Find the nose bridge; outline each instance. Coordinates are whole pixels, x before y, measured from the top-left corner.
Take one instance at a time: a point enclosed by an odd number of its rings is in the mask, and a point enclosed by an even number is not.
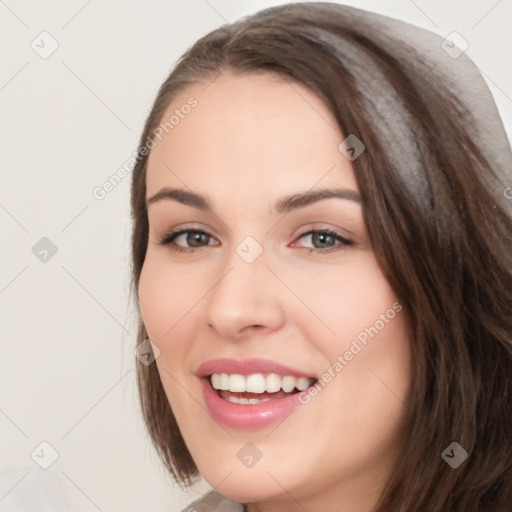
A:
[[[279,328],[284,319],[282,305],[279,299],[279,289],[276,285],[274,276],[267,267],[268,259],[263,247],[254,237],[248,236],[241,241],[225,258],[222,267],[222,277],[217,281],[209,295],[206,310],[206,323],[215,329],[222,337],[236,339],[240,337],[247,328],[258,326],[260,330],[264,328],[271,330]]]

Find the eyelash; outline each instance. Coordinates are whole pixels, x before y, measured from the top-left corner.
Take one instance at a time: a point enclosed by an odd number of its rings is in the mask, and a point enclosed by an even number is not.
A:
[[[185,252],[189,253],[208,246],[209,244],[195,248],[189,247],[184,247],[173,244],[173,241],[179,236],[188,233],[201,234],[213,238],[210,234],[204,231],[195,229],[182,229],[184,230],[171,231],[164,235],[157,243],[157,244],[169,247],[172,251],[179,253]],[[297,240],[309,235],[318,234],[330,236],[339,242],[339,243],[327,249],[309,248],[309,255],[313,252],[329,253],[339,250],[343,250],[352,245],[354,242],[329,229],[320,229],[318,230],[310,230],[300,234],[297,238]]]

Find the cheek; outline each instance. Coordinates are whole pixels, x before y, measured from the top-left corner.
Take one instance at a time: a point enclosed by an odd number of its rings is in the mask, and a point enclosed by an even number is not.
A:
[[[138,295],[141,314],[148,334],[151,339],[155,341],[160,337],[165,328],[164,321],[166,314],[169,308],[169,300],[172,300],[172,296],[168,292],[161,275],[160,269],[152,262],[150,257],[148,256],[145,261],[139,280]]]
[[[360,427],[363,437],[373,436],[376,441],[375,449],[389,443],[396,433],[405,411],[404,405],[411,381],[411,346],[404,309],[384,277],[380,272],[368,273],[364,278],[353,291],[351,302],[347,302],[343,321],[339,321],[336,325],[338,332],[336,347],[330,346],[331,361],[337,361],[335,383],[333,387],[333,402],[343,404],[344,414],[340,412],[338,420],[347,431],[351,431],[354,417],[358,419],[360,425],[365,425],[364,429]],[[359,439],[357,429],[353,433],[355,439]],[[348,418],[345,411],[350,411]]]
[[[317,267],[308,272],[304,272],[304,267],[295,269],[293,275],[287,276],[294,287],[294,291],[310,311],[306,313],[312,322],[311,324],[319,337],[332,339],[332,349],[338,350],[358,336],[364,338],[365,329],[377,324],[381,327],[381,315],[396,316],[393,307],[397,299],[371,252],[359,252],[336,266]]]
[[[350,432],[352,426],[344,423],[352,417],[344,415],[346,411],[352,411],[370,425],[381,425],[375,418],[388,419],[394,424],[399,414],[410,384],[411,348],[404,310],[372,254],[359,255],[334,271],[316,274],[314,281],[295,276],[303,297],[307,297],[309,307],[321,321],[315,321],[311,334],[317,350],[325,356],[324,380],[334,403],[344,404],[338,420]],[[332,330],[331,335],[326,329],[326,325]]]
[[[195,347],[191,342],[198,327],[197,305],[207,289],[198,282],[197,273],[178,271],[157,254],[148,254],[140,277],[138,290],[140,310],[149,338],[160,349],[160,355],[155,361],[162,384],[180,429],[187,434],[187,439],[190,440],[190,433],[194,433],[198,420],[216,428],[205,409],[199,406],[200,390],[196,382],[189,380],[192,368],[188,365],[190,352]],[[191,400],[191,394],[196,396],[197,400]]]
[[[395,399],[405,395],[410,379],[410,343],[404,309],[375,260],[365,266],[364,271],[354,274],[352,285],[348,287],[347,296],[343,298],[342,316],[336,325],[338,337],[342,341],[338,349],[338,354],[342,353],[347,363],[346,377],[351,379],[366,396],[384,400],[385,397],[392,403],[396,401],[396,405],[400,406],[400,400]]]
[[[193,272],[177,271],[165,261],[165,257],[148,252],[140,277],[138,293],[141,314],[149,336],[154,342],[162,341],[171,336],[171,331],[176,329],[181,318],[190,315],[193,307],[201,297],[201,293],[206,287],[201,285],[197,280],[192,277]]]

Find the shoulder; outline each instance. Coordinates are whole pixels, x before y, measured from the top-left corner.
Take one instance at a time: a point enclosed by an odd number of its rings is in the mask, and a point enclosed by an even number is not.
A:
[[[224,497],[215,491],[212,490],[186,507],[180,512],[244,512],[245,508],[242,504],[235,502]]]

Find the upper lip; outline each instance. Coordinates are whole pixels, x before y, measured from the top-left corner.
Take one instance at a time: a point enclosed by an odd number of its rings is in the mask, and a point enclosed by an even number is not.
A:
[[[259,373],[264,374],[269,374],[273,373],[283,376],[287,376],[315,378],[312,374],[301,371],[271,360],[263,359],[249,359],[239,360],[227,358],[221,358],[210,360],[200,365],[194,374],[201,378],[206,377],[212,374],[217,373],[247,375]]]

